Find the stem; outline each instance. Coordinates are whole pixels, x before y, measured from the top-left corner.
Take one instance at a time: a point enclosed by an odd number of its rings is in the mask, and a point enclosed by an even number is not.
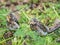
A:
[[[29,20],[30,20],[30,19],[25,12],[21,10],[21,11],[25,17]]]

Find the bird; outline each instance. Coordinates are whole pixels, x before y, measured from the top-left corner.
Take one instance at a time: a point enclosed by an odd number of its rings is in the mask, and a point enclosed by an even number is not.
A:
[[[45,27],[47,26],[45,26],[35,18],[32,18],[32,20],[30,20],[30,27],[31,29],[36,31],[40,34],[42,35],[46,35],[47,33],[48,28]]]
[[[12,13],[11,11],[9,15],[7,15],[7,24],[6,25],[9,30],[15,30],[19,28],[20,28],[19,21],[18,23],[18,18],[20,18],[19,13],[18,15],[18,11],[13,11]]]
[[[36,31],[38,32],[40,36],[45,36],[50,33],[54,31],[60,27],[60,20],[55,20],[56,21],[52,24],[56,24],[54,25],[49,27],[43,24],[42,22],[35,18],[32,18],[30,21],[30,26],[31,30]],[[58,23],[55,22],[57,21]]]

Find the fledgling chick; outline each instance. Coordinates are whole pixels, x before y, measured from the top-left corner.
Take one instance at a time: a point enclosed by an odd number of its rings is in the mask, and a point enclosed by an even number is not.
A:
[[[53,22],[54,25],[50,27],[47,26],[38,21],[36,18],[33,18],[30,22],[30,28],[33,30],[37,31],[41,36],[46,35],[49,33],[53,32],[54,31],[59,28],[60,28],[60,20],[55,20],[54,24]],[[57,21],[57,22],[56,23],[56,21]]]
[[[32,30],[36,30],[40,35],[47,35],[47,30],[49,29],[45,27],[47,26],[45,26],[35,18],[33,18],[30,22],[30,27]]]
[[[19,28],[20,26],[19,25],[19,21],[18,23],[19,18],[20,18],[18,13],[14,12],[10,13],[7,17],[7,28],[10,30],[15,30]]]

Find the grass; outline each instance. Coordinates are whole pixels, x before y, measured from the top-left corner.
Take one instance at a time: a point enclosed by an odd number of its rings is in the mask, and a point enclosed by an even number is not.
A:
[[[60,35],[57,34],[60,34],[59,30],[60,31],[60,29],[57,29],[58,31],[55,32],[57,33],[53,32],[51,33],[46,36],[40,37],[42,36],[39,36],[37,32],[31,30],[30,28],[29,21],[32,17],[36,17],[38,19],[44,24],[46,25],[47,24],[45,23],[49,23],[48,27],[49,26],[53,25],[53,23],[56,18],[60,18],[60,10],[59,12],[60,8],[59,10],[60,5],[59,7],[60,4],[56,3],[58,4],[50,3],[48,3],[50,7],[51,8],[46,8],[44,3],[44,10],[45,8],[44,12],[46,13],[42,13],[39,11],[40,10],[36,8],[32,10],[28,9],[26,12],[25,8],[26,9],[28,5],[25,5],[17,6],[17,9],[21,10],[20,11],[20,15],[21,17],[19,21],[20,25],[20,29],[16,29],[18,30],[14,33],[14,37],[12,38],[12,37],[7,39],[3,39],[3,35],[6,30],[8,30],[6,27],[6,16],[7,16],[9,12],[10,11],[4,8],[0,9],[0,26],[2,23],[2,27],[0,29],[0,36],[1,34],[0,39],[0,44],[3,44],[1,43],[6,42],[6,40],[12,39],[12,44],[13,45],[23,45],[24,40],[26,43],[28,45],[60,45],[60,43],[56,42],[56,40],[55,39],[59,37],[60,37]],[[26,40],[23,38],[27,35],[31,36],[32,39],[28,39],[28,37]],[[49,19],[50,17],[49,22],[47,22],[48,17]],[[8,13],[7,14],[7,12],[8,12]],[[42,14],[39,14],[40,13]],[[2,32],[3,32],[3,33],[2,34]]]

